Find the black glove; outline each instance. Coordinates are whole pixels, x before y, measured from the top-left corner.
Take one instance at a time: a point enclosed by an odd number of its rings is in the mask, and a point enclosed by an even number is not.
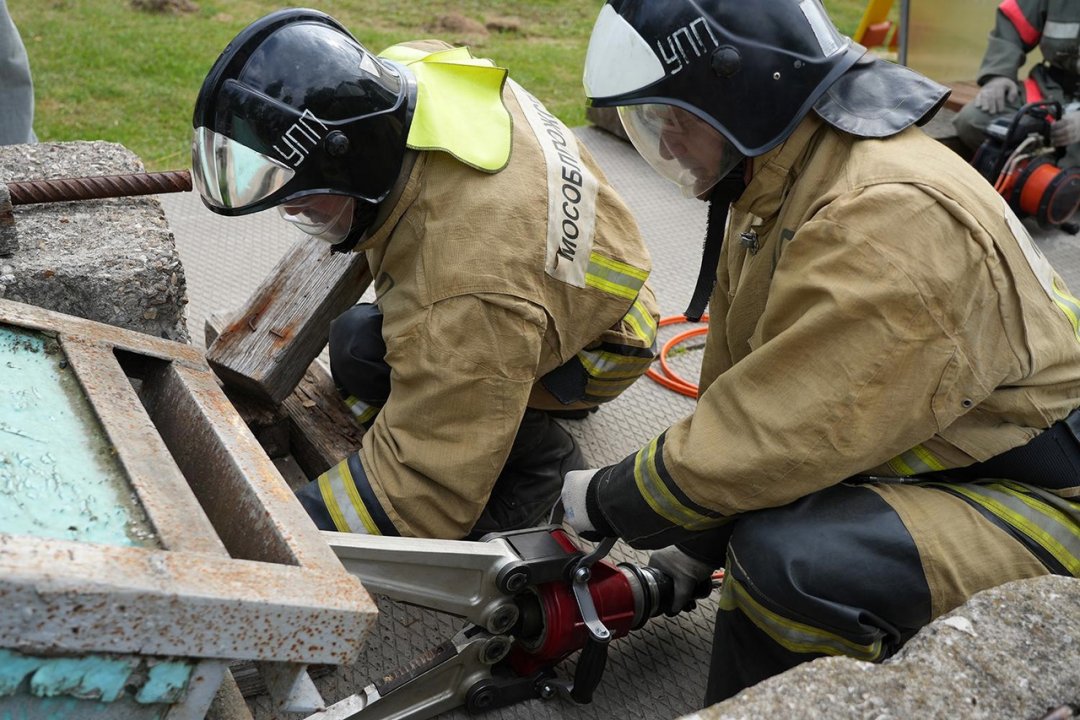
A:
[[[673,590],[670,603],[663,603],[662,610],[669,617],[692,610],[696,607],[696,600],[708,596],[712,589],[712,575],[715,568],[690,556],[674,545],[652,552],[647,565],[672,578]]]

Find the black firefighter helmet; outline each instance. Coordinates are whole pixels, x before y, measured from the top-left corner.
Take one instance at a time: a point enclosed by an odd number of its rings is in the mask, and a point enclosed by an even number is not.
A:
[[[593,107],[617,107],[624,125],[636,148],[658,172],[680,185],[687,194],[701,197],[744,158],[761,155],[785,140],[812,109],[838,129],[864,137],[884,137],[929,119],[946,98],[949,90],[906,68],[872,57],[866,49],[839,33],[818,0],[608,0],[596,21],[587,53],[584,76],[585,91]],[[669,138],[682,134],[694,138],[685,149]]]
[[[339,22],[317,10],[293,8],[274,12],[250,24],[225,48],[205,78],[193,111],[192,180],[208,208],[223,215],[242,215],[278,206],[283,217],[315,236],[346,247],[354,246],[374,219],[379,203],[387,198],[400,173],[416,87],[405,70],[368,52]]]

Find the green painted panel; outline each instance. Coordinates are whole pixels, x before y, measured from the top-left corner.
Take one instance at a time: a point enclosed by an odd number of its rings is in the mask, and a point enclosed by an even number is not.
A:
[[[158,543],[150,525],[107,438],[57,340],[44,334],[0,324],[0,532],[114,545],[158,547]]]
[[[0,648],[0,720],[12,718],[27,718],[57,720],[96,717],[108,705],[120,705],[123,709],[101,713],[101,717],[126,719],[160,717],[160,710],[146,712],[141,707],[149,705],[168,706],[182,701],[195,665],[191,661],[129,656],[88,655],[77,657],[36,657]]]
[[[175,702],[182,698],[190,679],[193,667],[190,663],[179,661],[163,661],[150,665],[147,681],[139,690],[136,696],[136,701],[142,703],[168,703]]]
[[[99,700],[103,702],[115,702],[122,694],[129,677],[138,664],[138,660],[133,658],[109,658],[97,656],[86,656],[73,658],[56,658],[47,660],[32,676],[30,686],[31,693],[36,696],[47,697],[70,695],[78,698]]]

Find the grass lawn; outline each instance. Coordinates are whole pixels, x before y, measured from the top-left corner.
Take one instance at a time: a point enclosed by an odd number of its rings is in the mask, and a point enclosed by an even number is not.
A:
[[[284,5],[266,0],[194,0],[195,11],[166,13],[135,9],[131,0],[6,0],[27,47],[36,89],[35,130],[42,141],[103,140],[121,143],[139,155],[149,170],[189,168],[190,121],[194,100],[206,72],[230,39],[251,21]],[[404,40],[434,37],[471,46],[476,54],[493,58],[570,126],[585,124],[584,103],[580,79],[587,39],[601,3],[570,0],[419,0],[389,4],[379,0],[332,0],[308,3],[337,18],[373,51]],[[861,0],[824,0],[841,31],[854,32],[866,3]]]

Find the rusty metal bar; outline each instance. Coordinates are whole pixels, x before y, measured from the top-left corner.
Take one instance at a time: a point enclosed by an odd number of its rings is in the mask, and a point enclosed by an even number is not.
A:
[[[189,191],[193,188],[190,173],[184,170],[119,175],[63,178],[6,183],[12,205],[17,205],[132,196]]]

